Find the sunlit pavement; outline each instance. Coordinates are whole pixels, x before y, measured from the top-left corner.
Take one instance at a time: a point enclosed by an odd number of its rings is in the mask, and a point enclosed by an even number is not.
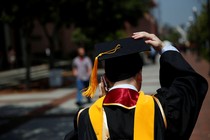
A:
[[[45,91],[34,91],[29,93],[25,93],[19,92],[10,94],[6,93],[5,94],[1,93],[0,96],[0,140],[40,140],[44,139],[59,140],[63,139],[66,133],[73,129],[73,119],[74,115],[78,108],[75,104],[76,88],[62,88]],[[209,91],[204,102],[198,121],[191,137],[192,140],[206,140],[210,138],[210,128],[208,119],[210,118],[210,113],[209,108],[210,104]],[[153,64],[149,63],[143,67],[143,77],[142,90],[147,94],[154,94],[159,87],[160,87],[158,78],[159,74],[159,63]],[[199,63],[195,61],[195,56],[188,54],[184,56],[192,65],[198,72],[209,80],[208,73],[209,67],[207,61],[201,60]],[[98,97],[98,91],[92,101],[95,101]],[[92,104],[85,104],[86,107]],[[100,73],[104,73],[101,70]]]

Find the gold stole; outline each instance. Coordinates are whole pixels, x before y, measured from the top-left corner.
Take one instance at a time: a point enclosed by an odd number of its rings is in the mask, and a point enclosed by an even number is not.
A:
[[[155,109],[153,97],[149,95],[144,95],[144,94],[141,90],[136,106],[134,120],[134,140],[154,140],[154,117]],[[104,97],[102,97],[96,101],[89,109],[89,113],[90,119],[92,125],[97,138],[97,140],[102,140],[103,122],[103,103]]]

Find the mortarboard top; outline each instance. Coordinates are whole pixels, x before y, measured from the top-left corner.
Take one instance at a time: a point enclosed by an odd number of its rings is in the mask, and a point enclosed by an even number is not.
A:
[[[92,71],[90,79],[89,87],[85,90],[83,91],[83,95],[85,96],[92,97],[95,93],[96,89],[98,85],[97,74],[98,60],[104,60],[118,57],[123,56],[129,55],[130,54],[134,54],[150,50],[150,46],[145,43],[144,39],[122,38],[124,39],[121,39],[109,42],[99,43],[95,45],[95,53],[96,55]]]
[[[95,55],[97,56],[102,53],[104,53],[103,55],[99,56],[99,60],[103,60],[110,59],[116,57],[127,55],[140,52],[149,51],[150,51],[150,47],[149,45],[145,43],[144,39],[138,39],[128,38],[124,38],[122,39],[121,39],[113,41],[101,43],[95,45]],[[115,48],[117,50],[113,53],[110,53],[106,54],[105,52],[112,50],[114,51]]]

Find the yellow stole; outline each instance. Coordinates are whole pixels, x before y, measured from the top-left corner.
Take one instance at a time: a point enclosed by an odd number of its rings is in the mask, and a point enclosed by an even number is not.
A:
[[[141,91],[139,96],[138,99],[135,110],[134,123],[134,140],[154,140],[154,117],[155,109],[153,97],[149,95],[146,95]],[[104,97],[102,97],[96,101],[89,109],[89,113],[90,119],[92,125],[97,138],[97,140],[102,140],[103,118],[103,103]]]

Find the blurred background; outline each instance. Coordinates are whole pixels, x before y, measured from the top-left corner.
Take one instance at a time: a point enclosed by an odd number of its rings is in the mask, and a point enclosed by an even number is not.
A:
[[[72,74],[72,60],[77,54],[76,49],[81,46],[85,47],[87,55],[94,61],[94,44],[101,42],[113,40],[131,36],[133,32],[142,31],[146,31],[157,35],[160,39],[166,43],[170,43],[177,47],[186,59],[190,63],[209,81],[210,71],[210,11],[209,0],[131,0],[127,1],[121,0],[116,1],[110,0],[0,0],[0,139],[5,140],[18,140],[63,139],[66,133],[73,129],[72,119],[78,107],[74,104],[76,95],[75,78]],[[143,54],[147,71],[151,73],[145,78],[152,80],[145,83],[149,90],[145,93],[151,94],[159,87],[158,80],[158,61],[158,54],[152,51]],[[193,133],[192,139],[199,137],[206,139],[210,139],[210,128],[202,125],[208,121],[200,122],[198,128],[205,127],[205,133],[197,130]],[[203,116],[210,117],[210,113],[205,110]],[[103,68],[100,64],[98,68]],[[104,72],[99,70],[99,74]],[[154,77],[150,77],[153,72]]]

